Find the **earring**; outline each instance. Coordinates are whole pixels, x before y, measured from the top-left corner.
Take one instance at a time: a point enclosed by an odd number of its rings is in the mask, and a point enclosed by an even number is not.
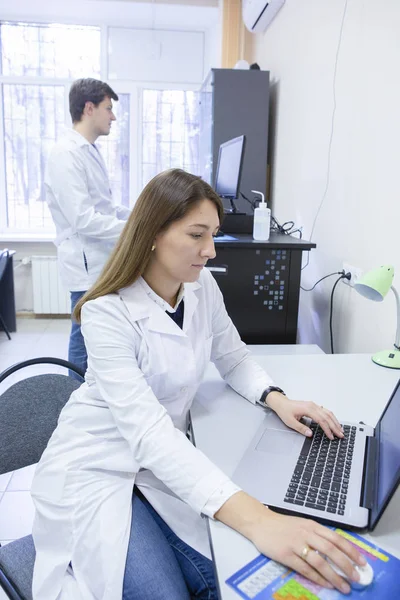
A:
[[[155,249],[157,247],[153,244],[151,248],[152,253]]]

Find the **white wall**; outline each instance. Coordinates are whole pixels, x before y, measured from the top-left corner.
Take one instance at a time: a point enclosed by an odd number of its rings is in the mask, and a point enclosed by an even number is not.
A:
[[[203,77],[207,74],[210,68],[220,66],[221,46],[221,14],[218,6],[196,6],[191,3],[186,6],[182,4],[169,4],[131,2],[115,0],[71,0],[67,2],[43,0],[15,0],[11,3],[7,0],[0,0],[0,19],[5,20],[16,20],[38,22],[53,22],[89,24],[99,26],[118,26],[147,29],[151,28],[193,31],[202,31],[205,35]],[[0,235],[0,248],[8,247],[17,251],[14,258],[15,264],[19,265],[22,258],[34,255],[56,255],[56,249],[51,242],[31,242],[17,241],[15,236]],[[15,272],[16,307],[18,311],[33,311],[33,297],[30,265],[21,265]]]
[[[167,4],[152,2],[130,2],[122,0],[70,0],[66,2],[59,0],[12,0],[0,0],[0,14],[2,20],[12,20],[17,19],[40,22],[66,22],[98,25],[103,24],[118,26],[134,26],[140,28],[152,27],[157,28],[170,28],[200,30],[209,29],[214,19],[215,12],[219,8],[212,6],[200,6],[168,3]]]
[[[310,265],[303,271],[302,284],[307,288],[325,274],[341,270],[343,261],[366,270],[384,263],[392,263],[397,271],[394,283],[400,286],[399,224],[400,220],[399,184],[400,148],[400,2],[392,0],[377,3],[373,0],[349,0],[344,22],[342,40],[337,65],[336,88],[336,109],[332,142],[329,185],[315,228],[313,239],[319,247],[310,253]],[[280,221],[292,219],[304,227],[304,238],[309,238],[315,216],[323,198],[327,182],[328,152],[333,110],[333,89],[334,67],[345,0],[288,0],[267,31],[256,36],[254,58],[263,69],[271,70],[273,99],[272,180],[273,211]],[[366,300],[340,282],[335,295],[334,326],[335,350],[339,352],[370,352],[391,346],[394,341],[396,322],[394,296],[390,293],[383,303],[377,304]],[[329,347],[329,297],[335,277],[320,283],[314,292],[301,294],[299,328],[300,342],[320,344],[327,351]]]

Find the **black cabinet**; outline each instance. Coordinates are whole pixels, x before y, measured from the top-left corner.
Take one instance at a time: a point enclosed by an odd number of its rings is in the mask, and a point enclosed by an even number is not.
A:
[[[246,139],[240,190],[248,197],[253,197],[251,190],[258,190],[266,194],[267,188],[269,97],[269,71],[225,69],[212,69],[205,81],[200,91],[200,143],[199,150],[200,174],[204,180],[213,185],[215,184],[215,175],[220,144],[238,136],[245,135]],[[251,213],[251,206],[240,197],[235,203],[238,209],[246,213]],[[231,206],[227,203],[225,209]]]
[[[302,251],[314,248],[315,244],[279,234],[272,234],[269,242],[256,242],[250,236],[237,234],[234,241],[224,241],[222,237],[216,240],[217,257],[207,263],[222,292],[227,310],[244,341],[249,344],[291,344],[296,342],[300,285]]]

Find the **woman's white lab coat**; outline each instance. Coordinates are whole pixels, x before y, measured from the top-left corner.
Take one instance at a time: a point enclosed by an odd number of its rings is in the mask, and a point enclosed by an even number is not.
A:
[[[132,514],[131,505],[132,490],[135,483],[178,536],[204,554],[208,554],[205,529],[201,514],[212,516],[238,488],[186,438],[189,409],[210,358],[228,383],[250,401],[256,402],[272,380],[251,358],[226,312],[220,290],[211,274],[204,269],[198,282],[184,285],[184,321],[182,330],[165,312],[166,304],[140,279],[128,288],[85,304],[82,313],[82,328],[88,353],[88,369],[85,383],[73,394],[60,416],[59,423],[38,465],[32,487],[32,494],[36,508],[33,535],[37,553],[33,581],[33,600],[119,600],[122,596],[122,586]]]

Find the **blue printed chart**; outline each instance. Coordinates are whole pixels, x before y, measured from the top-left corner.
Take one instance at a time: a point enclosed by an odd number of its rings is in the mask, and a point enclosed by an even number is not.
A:
[[[234,589],[238,595],[246,600],[336,600],[340,598],[351,598],[363,600],[400,600],[400,560],[354,533],[336,529],[335,531],[356,546],[359,552],[363,554],[374,570],[374,582],[369,586],[361,590],[352,590],[351,595],[342,595],[339,591],[322,588],[296,573],[262,555],[258,557],[227,579],[226,583]]]

